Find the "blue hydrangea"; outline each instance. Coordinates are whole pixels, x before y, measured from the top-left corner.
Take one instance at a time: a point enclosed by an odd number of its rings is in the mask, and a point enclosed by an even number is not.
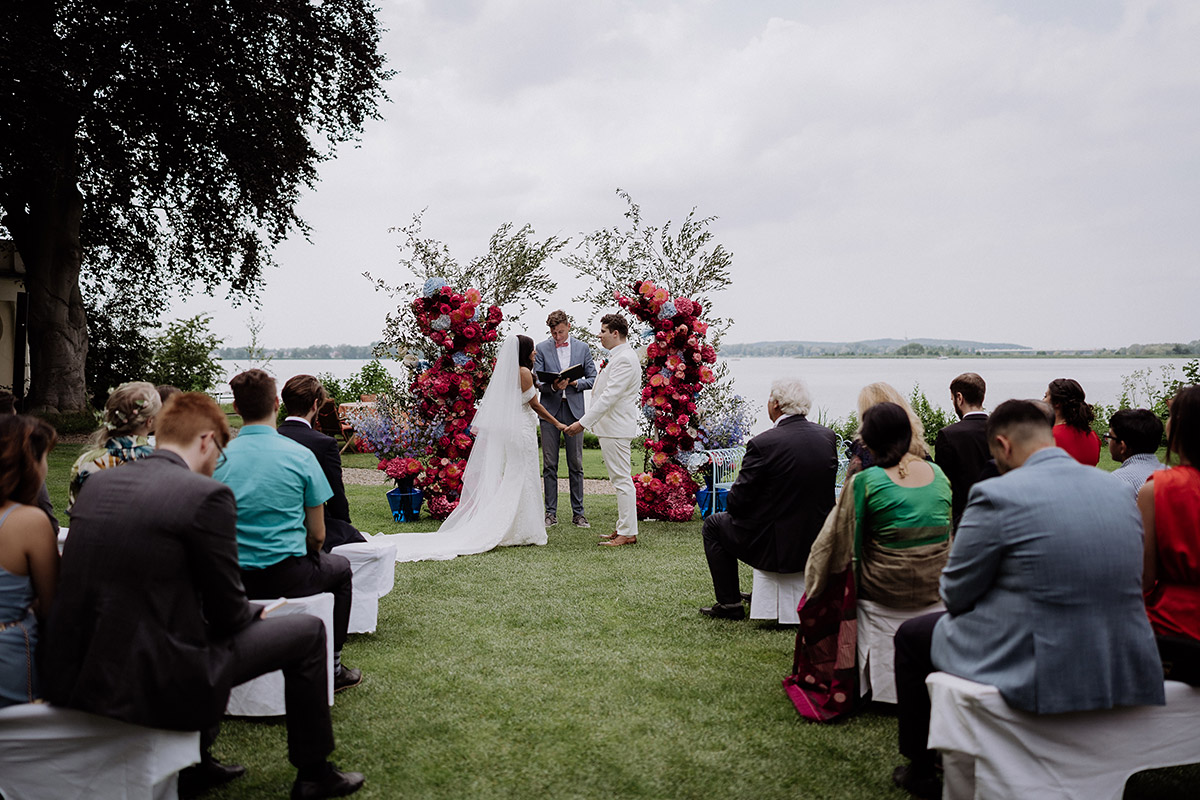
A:
[[[432,296],[440,289],[447,285],[446,281],[442,278],[438,277],[432,277],[427,279],[424,283],[422,291],[422,296],[427,298]]]
[[[484,307],[482,303],[481,303],[476,306],[475,311],[472,318],[472,321],[478,321],[482,319],[485,315]]]
[[[452,357],[453,362],[458,366],[462,367],[470,360],[467,354],[461,351],[456,351]]]
[[[449,329],[451,325],[451,321],[449,315],[445,315],[443,314],[431,321],[430,325],[433,330],[442,331]]]
[[[653,339],[655,335],[654,329],[648,327],[640,330],[639,334],[642,338],[649,339]]]
[[[672,301],[667,301],[661,308],[658,315],[659,319],[669,319],[674,317],[677,313],[677,309]]]
[[[653,421],[657,414],[657,409],[653,406],[647,405],[642,407],[642,413],[648,420]]]

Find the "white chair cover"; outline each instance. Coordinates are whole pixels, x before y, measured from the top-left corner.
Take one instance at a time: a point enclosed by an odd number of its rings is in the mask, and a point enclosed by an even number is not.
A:
[[[894,636],[899,626],[910,619],[932,612],[944,610],[944,605],[940,602],[923,609],[913,610],[901,610],[887,607],[868,600],[858,599],[857,604],[857,652],[859,668],[860,697],[872,690],[874,702],[897,704],[894,669]]]
[[[333,553],[348,558],[353,572],[353,597],[348,629],[348,633],[374,633],[377,627],[379,599],[389,593],[394,585],[397,546],[383,537],[373,537],[364,533],[365,542],[345,544],[332,548]]]
[[[34,703],[0,708],[0,794],[7,800],[83,800],[87,798],[123,798],[127,800],[174,800],[177,796],[177,772],[199,761],[199,733],[147,728],[75,710]]]
[[[236,716],[280,716],[285,714],[284,683],[282,671],[278,670],[258,677],[234,687],[227,705],[226,714]],[[324,622],[326,631],[328,688],[329,705],[334,704],[333,675],[333,642],[332,638],[334,597],[330,592],[306,597],[288,598],[286,604],[272,612],[271,617],[303,613],[318,617]],[[260,600],[252,601],[257,604],[265,604],[272,601]]]
[[[797,609],[804,592],[804,572],[778,573],[754,569],[750,614],[750,619],[764,619],[777,620],[782,624],[800,624]]]
[[[1170,680],[1165,683],[1167,706],[1142,706],[1039,716],[1009,707],[996,688],[937,671],[926,678],[932,704],[929,746],[942,752],[945,775],[943,798],[955,800],[974,798],[1025,800],[1120,800],[1127,778],[1140,770],[1200,762],[1200,737],[1196,737],[1196,720],[1200,718],[1200,689]]]

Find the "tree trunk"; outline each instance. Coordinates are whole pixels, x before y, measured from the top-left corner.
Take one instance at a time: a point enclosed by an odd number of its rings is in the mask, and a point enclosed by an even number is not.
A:
[[[87,410],[85,367],[87,348],[86,316],[79,285],[81,263],[80,230],[82,198],[74,184],[61,179],[39,194],[38,203],[31,203],[27,243],[18,243],[27,271],[26,285],[29,303],[29,335],[31,384],[25,410],[48,412],[74,412]]]

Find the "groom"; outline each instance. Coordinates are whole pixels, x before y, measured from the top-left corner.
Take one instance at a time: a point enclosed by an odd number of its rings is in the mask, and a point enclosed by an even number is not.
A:
[[[583,365],[584,375],[581,379],[540,385],[540,402],[547,411],[565,425],[570,425],[583,417],[585,408],[583,392],[593,387],[596,371],[589,346],[570,335],[569,319],[564,311],[556,310],[549,315],[547,321],[551,337],[536,346],[534,372],[547,371],[556,373],[576,364]],[[561,436],[555,425],[540,419],[545,507],[545,526],[557,525],[558,479],[558,462]],[[579,436],[566,436],[565,443],[568,468],[570,497],[574,525],[581,528],[590,528],[583,507],[583,438]]]
[[[602,317],[599,337],[601,345],[609,351],[609,359],[595,380],[590,407],[581,419],[568,427],[563,433],[574,437],[586,428],[591,430],[599,439],[606,468],[617,497],[618,516],[616,531],[599,544],[610,546],[620,546],[637,543],[636,495],[631,475],[631,441],[638,431],[638,405],[641,389],[641,366],[638,358],[627,341],[629,327],[621,314],[609,314]]]

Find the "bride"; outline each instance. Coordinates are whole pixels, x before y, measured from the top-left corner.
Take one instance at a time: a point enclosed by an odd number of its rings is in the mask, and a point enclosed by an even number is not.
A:
[[[543,516],[542,484],[538,456],[536,416],[543,418],[561,430],[566,428],[539,404],[532,370],[535,344],[531,338],[521,334],[507,339],[501,348],[494,371],[471,427],[477,437],[466,464],[459,504],[436,532],[388,535],[387,539],[397,545],[397,561],[446,560],[461,555],[485,552],[499,546],[544,545],[547,540]]]

